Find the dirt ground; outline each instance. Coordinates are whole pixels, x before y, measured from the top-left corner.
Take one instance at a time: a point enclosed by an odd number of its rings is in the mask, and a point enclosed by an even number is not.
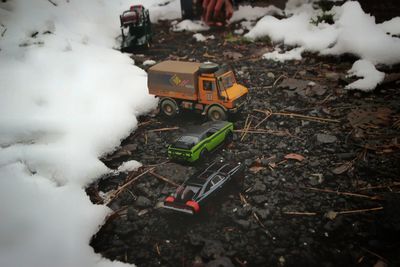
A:
[[[115,152],[104,157],[104,164],[116,170],[122,162],[133,159],[141,162],[144,166],[135,172],[110,174],[88,187],[87,192],[94,203],[106,203],[104,194],[129,183],[108,205],[114,212],[93,238],[91,244],[96,252],[108,258],[143,266],[400,266],[400,146],[399,142],[400,114],[399,65],[391,68],[379,65],[379,69],[392,74],[375,91],[368,93],[343,90],[349,79],[344,76],[355,60],[352,56],[332,57],[321,57],[307,53],[302,60],[279,63],[261,59],[262,54],[272,50],[274,45],[267,39],[250,43],[232,34],[236,26],[212,30],[204,34],[216,36],[205,43],[195,41],[191,33],[177,33],[169,31],[169,23],[161,23],[155,26],[153,47],[142,54],[133,55],[135,64],[146,69],[142,64],[147,58],[159,62],[167,59],[217,62],[229,64],[235,71],[239,83],[246,85],[250,91],[250,101],[241,114],[230,118],[236,129],[233,143],[213,153],[209,162],[216,159],[242,162],[247,168],[243,187],[222,195],[198,216],[190,217],[167,212],[157,208],[157,203],[175,190],[175,186],[158,178],[148,170],[178,184],[195,171],[205,166],[186,166],[167,161],[167,146],[188,126],[201,124],[206,119],[200,115],[183,112],[173,119],[167,119],[155,114],[140,117],[138,127],[126,138]]]

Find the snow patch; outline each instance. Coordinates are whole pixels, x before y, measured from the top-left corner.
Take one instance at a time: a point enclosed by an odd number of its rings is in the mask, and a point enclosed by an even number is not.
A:
[[[118,168],[118,172],[128,172],[137,170],[138,168],[142,166],[142,164],[137,161],[133,160],[132,160],[122,163]]]
[[[275,6],[271,5],[267,7],[253,7],[249,5],[240,5],[238,9],[234,12],[232,17],[229,22],[231,23],[243,20],[254,21],[266,15],[283,15],[283,11]]]
[[[199,20],[194,21],[190,20],[184,20],[176,24],[172,25],[172,30],[176,32],[187,31],[194,32],[205,31],[209,30],[210,27],[207,25],[202,21],[197,21]]]
[[[280,19],[270,16],[265,16],[244,36],[253,40],[261,37],[268,36],[275,42],[282,42],[286,45],[303,47],[304,51],[318,52],[323,55],[339,55],[347,53],[355,55],[374,64],[383,64],[392,65],[400,62],[400,39],[389,35],[386,32],[393,34],[399,33],[399,17],[395,18],[382,24],[376,24],[374,18],[363,11],[359,3],[354,1],[349,1],[338,7],[334,7],[332,11],[334,14],[334,24],[331,25],[323,23],[316,25],[309,23],[312,19],[321,12],[312,8],[312,0],[307,1],[304,5],[301,0],[290,0],[287,4],[285,12],[293,15],[288,18]],[[277,52],[266,57],[271,57],[278,54]]]
[[[92,204],[84,189],[91,182],[110,171],[98,158],[115,149],[120,143],[137,125],[136,117],[156,107],[156,100],[147,93],[147,73],[135,66],[129,56],[113,49],[118,45],[116,38],[120,33],[118,16],[131,5],[141,2],[124,0],[118,1],[89,0],[85,1],[57,1],[57,7],[47,1],[35,1],[15,0],[0,3],[0,23],[6,31],[0,39],[0,201],[4,204],[0,206],[0,266],[15,267],[23,266],[42,267],[84,267],[132,266],[104,259],[89,246],[90,239],[97,231],[110,211],[107,207]],[[163,1],[150,0],[145,3],[150,9]]]
[[[396,17],[384,22],[380,24],[379,25],[384,32],[389,33],[393,35],[400,35],[400,17]]]
[[[304,48],[302,47],[298,47],[293,49],[292,49],[283,53],[280,53],[280,50],[278,49],[272,52],[266,53],[261,57],[264,59],[268,59],[276,61],[283,62],[289,60],[301,60],[302,58],[302,56],[301,55],[304,50]]]
[[[143,63],[144,66],[152,65],[156,64],[156,61],[152,60],[145,60]]]
[[[345,89],[358,89],[366,92],[371,91],[379,84],[384,80],[385,74],[377,70],[373,64],[369,61],[365,60],[359,60],[354,63],[352,67],[348,72],[348,76],[351,77],[351,76],[362,77],[362,78],[346,86]]]
[[[193,38],[195,38],[197,42],[204,42],[210,39],[215,39],[214,35],[204,36],[204,35],[200,33],[197,33],[193,35]]]

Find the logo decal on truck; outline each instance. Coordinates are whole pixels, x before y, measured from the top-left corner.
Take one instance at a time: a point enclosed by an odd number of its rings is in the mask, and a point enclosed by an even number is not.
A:
[[[170,81],[171,85],[176,86],[184,86],[190,81],[186,80],[182,80],[180,77],[175,74],[170,78],[169,83]]]

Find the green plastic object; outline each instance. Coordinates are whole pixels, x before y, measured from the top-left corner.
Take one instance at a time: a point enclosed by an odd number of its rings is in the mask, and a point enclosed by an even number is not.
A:
[[[232,141],[233,131],[233,123],[225,121],[211,121],[199,126],[189,129],[172,144],[168,148],[168,157],[173,160],[192,163],[201,160],[206,160],[209,153],[217,148],[221,145]]]

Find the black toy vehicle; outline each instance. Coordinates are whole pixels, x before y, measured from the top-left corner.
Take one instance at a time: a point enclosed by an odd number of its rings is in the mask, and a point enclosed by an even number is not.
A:
[[[122,36],[122,40],[121,49],[122,52],[128,52],[140,49],[149,47],[152,39],[151,24],[148,10],[141,5],[135,5],[131,6],[129,10],[125,11],[120,16],[120,24]]]
[[[232,164],[215,161],[204,170],[196,174],[184,181],[184,182],[176,191],[173,195],[167,197],[164,201],[162,207],[168,209],[193,215],[199,212],[201,206],[203,206],[215,196],[225,187],[231,182],[234,181],[238,183],[241,183],[243,176],[243,172],[244,166],[239,163],[237,164]]]

